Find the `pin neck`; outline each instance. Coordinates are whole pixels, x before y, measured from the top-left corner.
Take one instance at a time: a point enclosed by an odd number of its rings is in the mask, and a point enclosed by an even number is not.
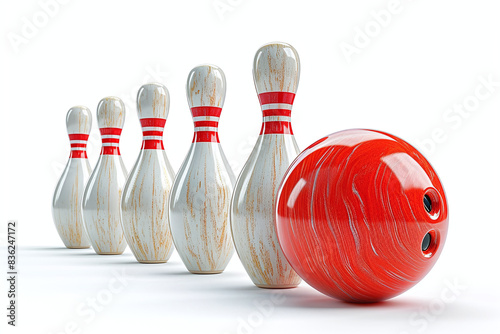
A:
[[[70,143],[71,147],[70,158],[87,158],[87,154],[86,150],[87,142],[89,135],[80,133],[76,133],[74,134],[69,134]]]
[[[101,155],[120,155],[119,145],[120,137],[122,130],[121,128],[114,128],[108,127],[110,128],[100,128],[100,131],[102,140],[102,144]]]
[[[166,121],[166,119],[158,118],[144,118],[140,120],[143,132],[143,139],[142,150],[164,150],[163,139],[163,132]]]
[[[194,124],[194,132],[193,143],[198,142],[214,142],[219,143],[218,130],[218,125],[221,112],[222,108],[210,106],[200,106],[198,107],[192,107],[191,110],[192,115]]]
[[[294,93],[284,92],[267,92],[259,94],[259,99],[263,115],[263,120],[260,135],[273,134],[289,134],[293,135],[291,124],[291,111],[295,95]]]

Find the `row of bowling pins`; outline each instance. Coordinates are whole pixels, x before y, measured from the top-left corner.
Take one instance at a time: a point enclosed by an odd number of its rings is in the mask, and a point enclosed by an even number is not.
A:
[[[67,248],[88,248],[90,244],[98,254],[121,254],[128,243],[137,260],[142,263],[162,263],[168,260],[175,247],[188,270],[193,273],[221,273],[234,253],[233,243],[248,274],[258,287],[283,288],[297,286],[301,281],[286,260],[278,243],[275,230],[274,201],[281,179],[289,165],[299,152],[291,127],[290,119],[292,106],[299,80],[300,66],[298,54],[292,46],[284,43],[273,43],[262,46],[256,53],[253,65],[253,76],[263,115],[263,122],[259,138],[237,181],[234,176],[219,143],[218,123],[225,97],[226,83],[224,74],[220,68],[210,65],[197,66],[189,74],[186,87],[188,103],[194,120],[194,138],[188,154],[175,178],[163,146],[162,135],[169,109],[169,92],[162,84],[147,84],[138,89],[137,110],[143,132],[142,148],[132,171],[128,174],[120,157],[119,140],[125,117],[124,105],[120,99],[112,97],[101,99],[97,109],[97,119],[102,138],[102,150],[93,173],[87,160],[86,143],[91,127],[91,113],[86,107],[75,107],[69,110],[66,120],[71,146],[70,158],[55,191],[53,201],[53,217],[60,236]]]

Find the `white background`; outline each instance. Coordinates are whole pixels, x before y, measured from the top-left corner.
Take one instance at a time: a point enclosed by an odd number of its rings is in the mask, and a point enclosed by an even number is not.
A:
[[[500,32],[499,7],[494,0],[455,1],[401,0],[382,28],[372,15],[390,7],[390,0],[332,1],[207,0],[203,1],[72,1],[49,8],[51,16],[43,13],[43,5],[35,1],[2,1],[0,8],[1,42],[0,83],[1,87],[0,138],[1,151],[0,214],[2,241],[4,245],[7,219],[19,220],[20,265],[18,327],[8,333],[207,332],[211,333],[376,332],[390,333],[499,332],[499,304],[498,269],[500,137]],[[420,148],[436,169],[446,189],[450,210],[450,230],[443,254],[430,274],[412,290],[388,302],[369,306],[354,306],[334,301],[303,284],[297,289],[275,292],[254,288],[235,255],[223,275],[197,276],[188,274],[176,253],[168,264],[147,266],[136,263],[129,250],[122,256],[99,257],[90,250],[72,251],[64,249],[51,220],[52,192],[70,152],[64,121],[66,112],[72,105],[85,104],[94,112],[100,98],[111,95],[123,98],[128,109],[120,150],[129,171],[141,147],[141,132],[134,105],[138,86],[149,81],[159,81],[169,87],[171,106],[164,137],[166,150],[174,169],[178,169],[191,143],[193,126],[184,91],[188,70],[201,63],[215,63],[225,71],[228,89],[220,124],[220,137],[223,148],[237,174],[249,154],[260,129],[261,114],[252,79],[251,68],[254,53],[262,44],[276,40],[291,43],[301,56],[301,79],[292,115],[294,133],[301,149],[330,132],[359,127],[383,130],[397,135]],[[101,145],[95,119],[88,151],[91,164],[96,163]],[[1,329],[6,328],[5,306],[7,302],[5,279],[0,280]],[[99,312],[89,313],[91,298],[97,298]],[[341,50],[349,45],[357,51],[349,57]],[[123,282],[113,280],[115,274],[124,270]],[[372,37],[362,38],[358,31],[367,29]],[[5,267],[5,248],[1,248],[2,272]],[[482,82],[488,78],[497,84],[488,88]],[[450,108],[462,106],[462,114]]]

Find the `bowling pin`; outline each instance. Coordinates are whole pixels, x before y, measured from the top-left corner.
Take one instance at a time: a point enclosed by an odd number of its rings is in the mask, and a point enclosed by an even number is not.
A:
[[[194,122],[194,137],[189,151],[176,177],[171,193],[169,210],[171,231],[176,249],[185,265],[190,272],[200,274],[212,274],[221,273],[227,265],[234,252],[229,223],[229,208],[235,177],[227,161],[219,142],[218,131],[218,124],[225,97],[226,83],[223,71],[215,65],[203,65],[194,68],[189,74],[186,89],[188,102]]]
[[[121,203],[121,220],[127,242],[137,260],[142,263],[166,263],[173,251],[173,244],[169,224],[168,211],[169,195],[174,177],[174,173],[164,150],[163,139],[163,132],[169,110],[170,97],[167,88],[160,84],[153,83],[144,85],[139,89],[137,99],[137,110],[143,132],[143,138],[142,147],[138,158],[128,178],[124,188]]]
[[[81,205],[84,189],[91,172],[91,168],[87,158],[86,146],[92,123],[92,119],[90,110],[83,106],[75,106],[68,111],[66,118],[66,124],[71,146],[71,150],[69,159],[55,189],[52,204],[52,212],[57,231],[63,242],[67,248],[90,248],[89,241],[84,226],[81,209]]]
[[[127,173],[120,154],[119,142],[125,118],[125,106],[119,98],[113,97],[107,97],[100,101],[97,108],[97,120],[102,139],[102,148],[99,158],[87,184],[83,197],[82,206],[83,218],[90,242],[95,252],[102,255],[117,255],[123,253],[126,247],[126,243],[120,220],[120,204],[121,196],[127,177]]]
[[[235,185],[230,212],[232,234],[236,250],[247,272],[256,286],[263,288],[289,288],[297,286],[301,280],[285,258],[278,242],[275,227],[275,197],[283,176],[290,164],[299,152],[291,127],[291,110],[298,84],[300,71],[299,57],[293,46],[283,43],[273,43],[262,46],[256,53],[253,65],[253,76],[263,115],[263,120],[260,135],[250,156],[243,168]]]

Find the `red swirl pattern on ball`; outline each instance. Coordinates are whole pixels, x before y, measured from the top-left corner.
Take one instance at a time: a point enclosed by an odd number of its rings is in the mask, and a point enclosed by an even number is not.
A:
[[[418,283],[434,265],[442,250],[446,238],[448,225],[448,211],[444,190],[436,173],[426,159],[414,148],[403,140],[383,132],[356,129],[339,132],[321,139],[303,151],[292,164],[285,175],[277,196],[276,208],[277,220],[277,235],[284,254],[296,272],[310,285],[321,292],[335,298],[352,302],[376,302],[396,296]],[[431,243],[426,251],[422,251],[422,240],[428,232],[431,236]],[[432,201],[432,210],[428,213],[422,201],[426,194]]]

